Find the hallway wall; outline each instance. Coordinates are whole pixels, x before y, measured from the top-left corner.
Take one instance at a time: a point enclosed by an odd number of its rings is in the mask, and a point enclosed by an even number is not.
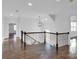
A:
[[[2,35],[3,40],[4,38],[8,38],[9,36],[9,24],[12,23],[16,24],[17,22],[16,23],[17,18],[11,17],[9,17],[3,16],[2,25],[2,32],[3,30]]]
[[[24,3],[21,2],[22,0],[20,1],[20,3],[19,3],[20,5],[15,6],[18,7],[19,6],[20,8],[18,8],[23,10],[20,10],[20,12],[17,13],[17,12],[15,12],[15,11],[17,8],[15,8],[14,4],[12,4],[13,8],[12,9],[9,9],[12,6],[8,5],[8,9],[7,8],[5,8],[7,5],[6,5],[6,2],[4,2],[3,6],[4,6],[3,9],[4,12],[3,12],[3,25],[2,26],[3,27],[3,38],[5,38],[8,37],[9,29],[8,25],[9,23],[16,23],[16,26],[17,26],[17,30],[16,30],[16,37],[20,37],[21,36],[21,33],[20,32],[22,30],[26,32],[28,32],[28,31],[44,31],[44,29],[50,31],[50,32],[54,32],[55,34],[56,32],[70,32],[69,39],[70,37],[77,36],[76,34],[77,34],[77,32],[71,32],[71,30],[70,30],[71,26],[70,26],[70,23],[71,21],[70,21],[70,18],[71,16],[78,16],[76,15],[77,14],[77,6],[76,6],[76,0],[75,0],[71,3],[67,0],[67,1],[62,1],[58,3],[58,2],[55,1],[53,3],[51,1],[54,1],[52,0],[50,1],[51,2],[51,4],[48,4],[48,6],[50,6],[50,8],[47,7],[46,9],[45,5],[47,5],[47,4],[44,5],[44,4],[42,3],[43,4],[43,7],[42,6],[40,6],[40,9],[38,10],[36,7],[33,6],[32,8],[27,8],[22,6],[25,6]],[[42,20],[44,24],[44,28],[41,28],[38,26],[38,20],[39,20],[39,17],[38,16],[41,16],[41,18],[44,18]],[[52,19],[49,15],[51,13],[53,15],[57,16],[55,17],[55,19]],[[69,44],[69,43],[66,43],[66,41],[68,41],[69,42],[69,40],[67,40],[65,41],[64,39],[64,42],[60,46]],[[50,40],[53,42],[51,43],[52,45],[57,44],[55,43],[55,39]],[[46,18],[49,20],[43,21]],[[53,7],[50,5],[54,3]],[[60,40],[59,44],[62,42],[62,40]],[[42,8],[44,9],[44,7],[45,7],[45,10],[42,10]],[[16,1],[13,0],[15,4]],[[11,1],[7,2],[7,4]],[[21,5],[20,3],[22,3],[23,5]],[[18,3],[18,0],[17,0],[17,3],[16,4]],[[12,14],[13,16],[9,15]],[[24,8],[22,9],[22,7]],[[40,9],[41,9],[41,12]],[[39,8],[39,7],[37,6]],[[35,8],[33,9],[33,8]],[[30,16],[28,17],[28,16]],[[36,1],[35,2],[36,2]],[[41,1],[40,1],[41,2]],[[13,2],[12,3],[13,3]],[[48,2],[47,2],[48,3]],[[55,2],[55,3],[54,3]],[[39,4],[40,5],[40,4]],[[21,6],[20,5],[21,5]],[[42,7],[42,8],[41,8]],[[9,9],[9,10],[8,9]],[[18,10],[19,11],[19,10]],[[53,37],[54,38],[54,37]]]

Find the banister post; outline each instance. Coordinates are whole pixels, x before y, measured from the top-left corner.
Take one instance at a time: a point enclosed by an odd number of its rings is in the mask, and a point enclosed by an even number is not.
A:
[[[58,54],[58,32],[56,32],[56,51]]]
[[[69,32],[68,33],[69,35]]]
[[[26,46],[26,32],[24,32],[24,49]]]
[[[44,31],[44,44],[46,44],[46,31]]]
[[[23,31],[21,31],[21,43],[23,43]]]
[[[69,33],[68,31],[67,36],[68,41],[67,42],[69,46],[70,43],[70,38]]]

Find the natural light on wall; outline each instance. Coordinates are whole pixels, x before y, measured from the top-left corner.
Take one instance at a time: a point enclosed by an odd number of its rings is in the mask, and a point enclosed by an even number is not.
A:
[[[76,39],[71,39],[70,42],[70,49],[69,50],[71,54],[75,54],[74,53],[76,54],[76,49],[74,48],[78,47],[76,45],[76,41],[77,43]]]
[[[70,20],[71,18],[71,33],[73,31],[74,33],[77,29],[77,25],[76,16],[71,16]]]
[[[14,29],[16,32],[16,25],[14,25]]]

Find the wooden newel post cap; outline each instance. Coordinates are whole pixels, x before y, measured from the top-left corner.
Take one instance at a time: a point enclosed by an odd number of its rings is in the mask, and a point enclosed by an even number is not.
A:
[[[46,31],[43,32],[46,33]]]
[[[23,33],[26,34],[26,32]]]
[[[23,33],[23,31],[20,32]]]
[[[68,33],[69,35],[69,32]]]

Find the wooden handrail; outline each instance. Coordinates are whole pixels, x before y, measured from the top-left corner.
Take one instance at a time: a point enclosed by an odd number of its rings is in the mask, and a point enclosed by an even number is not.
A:
[[[34,34],[43,33],[45,32],[26,32],[28,34]],[[58,33],[58,35],[63,34],[69,34],[69,32],[64,32],[66,33]],[[54,34],[56,35],[56,33],[48,32],[46,32],[44,33]]]
[[[69,32],[64,32],[66,33],[58,33],[58,35],[63,34],[69,34]]]
[[[34,34],[43,33],[45,32],[25,32],[28,34]]]
[[[45,32],[51,34],[57,34],[55,33],[49,32]],[[43,31],[43,33],[44,33],[44,32]]]
[[[21,36],[22,38],[24,33],[24,46],[26,46],[26,41],[25,43],[26,39],[26,35],[29,37],[34,40],[33,44],[36,42],[41,43],[32,37],[27,34],[34,34],[43,33],[44,35],[44,43],[46,43],[46,33],[52,34],[56,35],[56,49],[58,52],[58,35],[69,34],[69,32],[61,33],[56,32],[56,33],[49,32],[43,31],[45,32],[23,32],[21,31],[22,36]],[[22,33],[23,33],[23,34],[22,35]]]

